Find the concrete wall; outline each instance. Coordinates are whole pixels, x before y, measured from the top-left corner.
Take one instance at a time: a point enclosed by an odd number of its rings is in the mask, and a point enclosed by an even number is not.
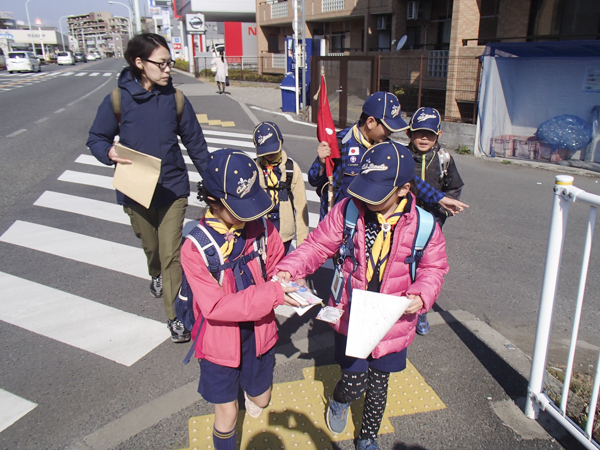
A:
[[[441,146],[449,150],[454,150],[461,145],[467,146],[472,152],[475,144],[476,124],[468,124],[453,122],[442,122],[442,129],[443,133],[440,142]]]

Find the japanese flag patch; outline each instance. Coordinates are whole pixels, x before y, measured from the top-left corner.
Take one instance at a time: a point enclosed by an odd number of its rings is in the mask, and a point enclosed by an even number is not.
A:
[[[359,155],[360,153],[359,147],[351,147],[349,150],[349,155]]]

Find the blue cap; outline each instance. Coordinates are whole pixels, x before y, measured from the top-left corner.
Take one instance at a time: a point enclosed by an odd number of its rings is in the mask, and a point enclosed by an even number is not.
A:
[[[283,138],[278,126],[274,123],[265,121],[258,124],[255,128],[253,134],[253,138],[257,156],[260,156],[278,153],[281,149]]]
[[[362,112],[377,119],[381,120],[385,127],[394,132],[402,131],[408,128],[408,124],[401,118],[401,108],[397,97],[391,93],[382,91],[372,94],[365,102],[362,109]]]
[[[441,124],[441,118],[439,113],[436,109],[428,107],[421,107],[414,113],[410,120],[410,131],[423,130],[427,130],[431,131],[437,135],[439,135]]]
[[[360,172],[351,183],[347,190],[350,195],[369,204],[378,205],[386,201],[395,191],[399,187],[411,181],[414,176],[415,163],[408,149],[399,143],[392,141],[386,141],[372,147],[364,153],[361,162]]]
[[[211,153],[207,167],[203,175],[204,186],[210,194],[220,199],[232,215],[240,221],[249,221],[257,219],[271,210],[274,206],[270,197],[260,186],[258,169],[254,161],[245,153],[239,150],[229,149],[221,149]]]

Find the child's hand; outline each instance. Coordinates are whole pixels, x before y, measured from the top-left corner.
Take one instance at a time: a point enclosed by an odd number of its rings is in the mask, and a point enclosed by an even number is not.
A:
[[[331,150],[329,144],[325,141],[324,141],[319,144],[317,151],[320,163],[323,165],[325,164],[325,159],[331,155]]]
[[[411,303],[405,312],[405,314],[414,314],[420,311],[424,306],[424,304],[420,296],[411,294],[410,293],[407,297],[413,301]]]
[[[298,302],[287,295],[284,295],[284,301],[286,305],[296,307],[301,306]],[[293,287],[289,286],[283,286],[282,284],[282,287],[284,294],[291,292],[299,291],[299,287],[295,286]]]
[[[283,281],[287,283],[289,283],[291,279],[291,275],[289,272],[285,271],[281,271],[276,274],[277,279]]]
[[[108,158],[113,161],[117,163],[124,164],[132,164],[132,161],[124,158],[119,157],[116,150],[114,144],[109,150],[108,154]]]
[[[452,215],[456,215],[460,212],[464,211],[465,208],[469,208],[469,205],[466,204],[455,199],[450,198],[445,195],[438,203],[447,211]]]

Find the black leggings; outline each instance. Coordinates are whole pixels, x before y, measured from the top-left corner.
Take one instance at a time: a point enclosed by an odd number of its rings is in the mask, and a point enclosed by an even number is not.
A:
[[[369,367],[368,371],[361,373],[342,371],[342,378],[336,385],[333,395],[335,401],[343,403],[350,403],[360,398],[366,390],[366,396],[363,413],[361,430],[359,434],[359,439],[376,439],[386,406],[389,377],[389,372],[383,372]]]

